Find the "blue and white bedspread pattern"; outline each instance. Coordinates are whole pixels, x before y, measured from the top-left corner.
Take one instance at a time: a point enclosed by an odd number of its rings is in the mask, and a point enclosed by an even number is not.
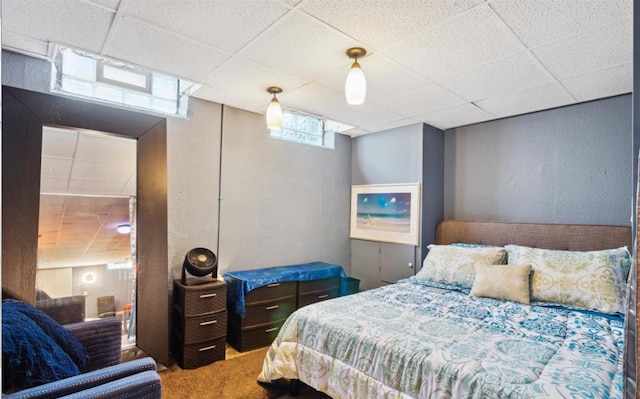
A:
[[[622,398],[623,321],[618,318],[562,309],[523,305],[517,303],[469,296],[464,293],[431,287],[413,278],[396,284],[304,307],[291,315],[268,351],[259,380],[265,382],[286,378],[296,378],[336,398]]]

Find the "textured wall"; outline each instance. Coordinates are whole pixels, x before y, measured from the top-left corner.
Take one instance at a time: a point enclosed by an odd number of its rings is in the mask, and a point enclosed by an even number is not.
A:
[[[349,274],[349,214],[351,142],[349,137],[336,134],[335,150],[311,146],[270,138],[263,116],[226,106],[223,112],[222,163],[219,271],[240,270],[278,265],[295,264],[319,260],[342,265]]]
[[[445,218],[490,221],[537,222],[630,225],[632,191],[631,180],[631,95],[625,95],[611,98],[449,130],[445,134]]]
[[[167,119],[167,172],[168,228],[169,286],[172,290],[171,279],[180,278],[185,255],[191,248],[204,247],[218,254],[217,242],[218,238],[218,195],[220,151],[221,106],[207,101],[191,98],[189,103],[190,113],[189,119],[171,118]]]
[[[352,185],[407,183],[422,182],[423,124],[416,124],[358,137],[352,139]],[[361,280],[360,289],[367,289],[374,288],[383,285],[378,255],[381,246],[396,246],[400,244],[382,244],[373,241],[359,240],[351,240],[351,260],[352,276]],[[421,247],[416,247],[417,260],[420,256]]]

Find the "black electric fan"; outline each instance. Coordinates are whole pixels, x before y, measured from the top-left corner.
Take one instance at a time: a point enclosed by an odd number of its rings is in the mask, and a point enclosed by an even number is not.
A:
[[[217,278],[217,257],[213,252],[205,248],[194,248],[187,252],[183,263],[182,278],[182,285],[191,285],[207,283]],[[195,279],[187,279],[187,272],[192,275],[199,277]],[[202,278],[209,274],[211,274],[211,278]]]

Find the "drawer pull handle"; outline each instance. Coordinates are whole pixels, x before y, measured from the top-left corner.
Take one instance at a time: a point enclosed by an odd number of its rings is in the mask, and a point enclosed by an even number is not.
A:
[[[273,310],[279,308],[279,305],[274,305],[266,307],[266,310]]]
[[[212,345],[210,346],[197,349],[201,352],[202,352],[214,349],[216,348],[216,345]]]
[[[202,322],[201,321],[200,326],[204,326],[213,324],[217,323],[217,320],[210,320],[212,321],[208,321]]]
[[[203,298],[208,298],[217,296],[217,293],[210,293],[208,294],[204,294],[200,295],[201,300]]]
[[[322,299],[327,298],[330,296],[327,294],[322,295],[318,296],[318,299]]]
[[[267,287],[270,288],[276,287],[280,285],[280,283],[271,283],[273,284],[268,284]]]
[[[278,327],[272,327],[274,328],[270,328],[264,331],[267,333],[272,332],[278,330]]]

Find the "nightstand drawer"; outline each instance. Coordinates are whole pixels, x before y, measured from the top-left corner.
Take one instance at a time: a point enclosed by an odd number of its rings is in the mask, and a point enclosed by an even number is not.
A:
[[[242,352],[259,348],[269,346],[277,336],[280,329],[286,320],[287,319],[254,327],[248,328],[241,328],[240,326],[234,318],[230,318],[229,323],[229,331],[227,335],[227,341],[235,348],[239,351]]]
[[[341,277],[331,277],[329,278],[312,280],[302,281],[298,281],[298,294],[301,295],[312,292],[334,289],[335,288],[340,288],[341,284]]]
[[[245,297],[245,305],[250,306],[251,304],[274,300],[282,298],[295,297],[297,286],[297,281],[288,281],[286,282],[281,282],[269,284],[255,289],[247,293]]]
[[[298,308],[314,303],[329,299],[335,298],[340,296],[340,286],[329,290],[318,291],[304,294],[301,294],[298,298]]]
[[[216,282],[205,284],[186,286],[174,282],[174,294],[173,292],[174,303],[180,307],[185,317],[201,315],[226,309],[226,284],[223,282]]]
[[[178,340],[177,345],[174,345],[174,357],[181,368],[186,369],[192,369],[209,364],[213,362],[225,359],[225,338],[224,336],[220,338],[195,344],[179,345],[179,337],[174,339]]]
[[[296,309],[296,300],[295,296],[290,298],[246,307],[246,313],[244,318],[241,318],[241,325],[243,328],[255,325],[268,323],[285,319]]]
[[[173,320],[176,327],[176,333],[179,335],[184,335],[184,344],[190,344],[210,340],[214,338],[218,338],[226,335],[227,329],[227,311],[223,311],[217,313],[194,317],[190,317],[177,320]]]

